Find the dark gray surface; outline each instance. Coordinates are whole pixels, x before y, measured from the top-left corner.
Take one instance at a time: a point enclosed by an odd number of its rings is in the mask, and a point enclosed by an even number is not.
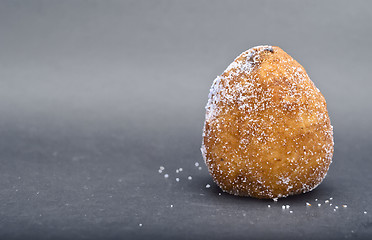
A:
[[[223,239],[237,238],[242,239],[281,238],[302,239],[366,239],[372,237],[371,145],[371,74],[372,6],[370,1],[263,1],[247,2],[233,1],[170,2],[164,1],[0,1],[0,238],[81,239],[119,238],[126,239],[154,238]],[[199,151],[205,104],[210,86],[215,76],[221,73],[240,52],[259,44],[270,44],[280,46],[302,64],[326,98],[335,135],[335,152],[332,165],[324,182],[313,192],[281,200],[277,202],[235,197],[220,192],[207,173]],[[176,182],[176,169],[181,167],[180,182]],[[333,196],[332,206],[323,202]],[[158,173],[160,165],[166,168],[162,175]],[[283,204],[289,204],[291,209],[281,210]],[[203,167],[200,171],[194,165],[196,161]],[[169,180],[163,177],[164,172],[170,174]],[[305,207],[306,202],[312,203],[312,207]],[[333,211],[335,205],[340,207],[337,211]],[[190,181],[186,178],[190,175],[194,178]],[[315,199],[322,204],[319,208]]]

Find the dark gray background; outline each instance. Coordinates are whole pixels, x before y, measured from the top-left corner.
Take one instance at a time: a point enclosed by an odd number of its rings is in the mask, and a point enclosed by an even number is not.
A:
[[[114,238],[130,239],[139,238],[238,239],[287,238],[324,239],[367,238],[372,236],[371,145],[371,77],[372,1],[91,1],[34,1],[0,1],[0,239],[49,238],[83,239]],[[335,151],[332,165],[324,182],[313,192],[283,199],[278,202],[235,197],[226,194],[218,195],[219,191],[206,170],[200,153],[201,135],[204,118],[204,108],[211,83],[233,60],[237,55],[251,47],[264,44],[278,45],[302,64],[327,100],[329,113],[334,127]],[[289,204],[293,213],[281,209],[282,204]],[[201,163],[203,168],[199,171],[194,165],[195,161]],[[161,175],[157,171],[162,164],[166,169]],[[323,202],[333,196],[332,206]],[[316,205],[315,198],[322,202],[321,208]],[[176,174],[175,169],[183,167],[183,172]],[[170,174],[169,180],[163,177],[164,172]],[[333,211],[335,205],[341,206],[337,212]],[[312,203],[312,207],[305,207],[306,202]],[[176,175],[180,176],[180,182],[175,181]],[[190,175],[194,178],[190,181],[186,178]],[[207,190],[205,184],[212,184]]]

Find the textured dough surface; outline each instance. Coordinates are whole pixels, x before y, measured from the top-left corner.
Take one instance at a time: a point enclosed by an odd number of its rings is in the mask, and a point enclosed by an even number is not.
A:
[[[203,141],[201,149],[205,162],[214,181],[226,192],[237,195],[261,198],[277,198],[310,191],[319,185],[326,175],[332,160],[333,150],[333,131],[328,114],[324,97],[309,78],[304,68],[296,61],[279,47],[265,46],[259,46],[246,51],[236,58],[222,74],[215,79],[210,90],[203,133]]]

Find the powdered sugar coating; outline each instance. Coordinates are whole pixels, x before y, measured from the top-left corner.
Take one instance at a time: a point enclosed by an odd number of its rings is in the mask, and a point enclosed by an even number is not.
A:
[[[320,184],[327,172],[332,159],[333,151],[333,132],[328,115],[324,98],[309,78],[302,66],[278,47],[266,46],[258,46],[244,52],[236,58],[222,74],[215,79],[210,90],[208,102],[206,106],[206,117],[203,134],[203,143],[201,149],[204,160],[214,180],[224,191],[238,195],[266,198],[284,197],[293,194],[310,191]]]

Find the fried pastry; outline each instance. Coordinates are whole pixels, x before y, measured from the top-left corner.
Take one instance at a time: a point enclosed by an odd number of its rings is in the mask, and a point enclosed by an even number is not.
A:
[[[223,191],[240,196],[249,196],[257,198],[278,198],[310,191],[317,187],[322,181],[326,175],[332,160],[333,150],[333,129],[330,122],[324,97],[311,80],[302,66],[279,47],[271,46],[258,46],[245,51],[234,60],[224,72],[213,81],[206,107],[206,116],[204,125],[201,151],[210,174]]]

